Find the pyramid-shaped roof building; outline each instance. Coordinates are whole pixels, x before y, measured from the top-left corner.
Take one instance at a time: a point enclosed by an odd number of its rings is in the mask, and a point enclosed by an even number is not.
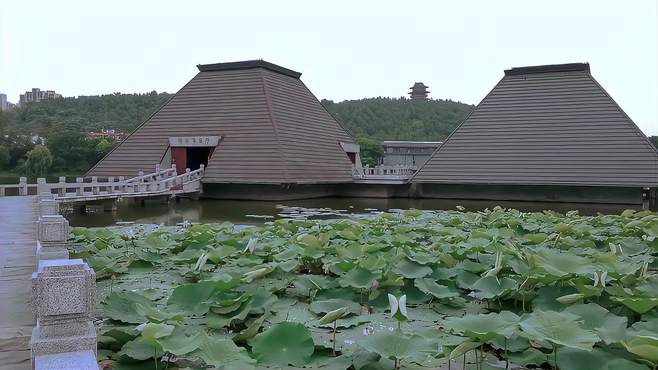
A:
[[[513,68],[505,71],[505,75],[492,90],[434,153],[411,180],[417,183],[514,185],[599,186],[628,187],[654,187],[658,185],[658,152],[640,130],[593,77],[588,63],[567,64]]]
[[[203,141],[216,145],[211,150],[203,180],[204,183],[244,183],[263,184],[352,182],[352,163],[344,148],[357,148],[352,137],[325,109],[299,78],[302,74],[262,60],[249,61],[199,65],[199,73],[119,145],[89,171],[90,176],[135,176],[138,171],[152,172],[155,164],[169,164],[176,141],[190,142],[192,147]]]

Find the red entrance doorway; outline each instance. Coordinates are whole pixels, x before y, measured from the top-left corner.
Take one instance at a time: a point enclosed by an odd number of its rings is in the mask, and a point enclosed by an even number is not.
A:
[[[185,172],[188,167],[191,171],[199,169],[202,163],[206,168],[215,148],[218,145],[220,137],[215,137],[204,136],[200,137],[177,137],[169,139],[171,150],[171,162],[176,165],[177,173],[181,174]]]

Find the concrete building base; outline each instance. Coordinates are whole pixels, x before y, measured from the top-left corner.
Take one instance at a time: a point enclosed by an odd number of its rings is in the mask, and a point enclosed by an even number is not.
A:
[[[541,186],[537,185],[515,185],[511,186],[497,185],[443,184],[381,184],[359,183],[345,183],[341,184],[296,184],[275,185],[255,184],[204,184],[203,197],[213,199],[248,200],[265,201],[281,201],[332,197],[389,199],[397,198],[466,200],[508,201],[515,202],[566,203],[628,205],[636,208],[655,209],[656,205],[655,199],[656,193],[655,189],[649,189],[622,187]]]
[[[498,185],[473,185],[465,184],[461,185],[447,184],[413,184],[410,196],[421,198],[488,200],[520,201],[539,202],[582,203],[624,204],[637,205],[643,205],[643,189],[639,188],[609,187],[548,186],[534,185],[516,185],[512,186]]]

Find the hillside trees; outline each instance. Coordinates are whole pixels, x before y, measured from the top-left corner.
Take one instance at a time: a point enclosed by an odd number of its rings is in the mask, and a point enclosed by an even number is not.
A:
[[[31,150],[27,153],[27,159],[25,163],[25,170],[28,176],[32,177],[36,177],[45,176],[51,168],[53,161],[53,157],[48,148],[42,145],[37,145]]]

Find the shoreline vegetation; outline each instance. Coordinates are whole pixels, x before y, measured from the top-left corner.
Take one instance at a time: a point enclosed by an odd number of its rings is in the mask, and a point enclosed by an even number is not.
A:
[[[170,369],[211,366],[228,369],[277,368],[384,369],[462,368],[473,369],[506,368],[580,370],[584,368],[638,370],[656,368],[658,348],[658,280],[655,257],[658,252],[658,213],[628,210],[618,215],[581,216],[576,210],[563,214],[550,211],[527,213],[498,207],[478,212],[408,210],[362,218],[319,220],[277,220],[258,226],[183,223],[176,226],[126,225],[103,228],[73,228],[72,258],[83,258],[96,272],[101,303],[99,311],[99,360],[115,369]]]

